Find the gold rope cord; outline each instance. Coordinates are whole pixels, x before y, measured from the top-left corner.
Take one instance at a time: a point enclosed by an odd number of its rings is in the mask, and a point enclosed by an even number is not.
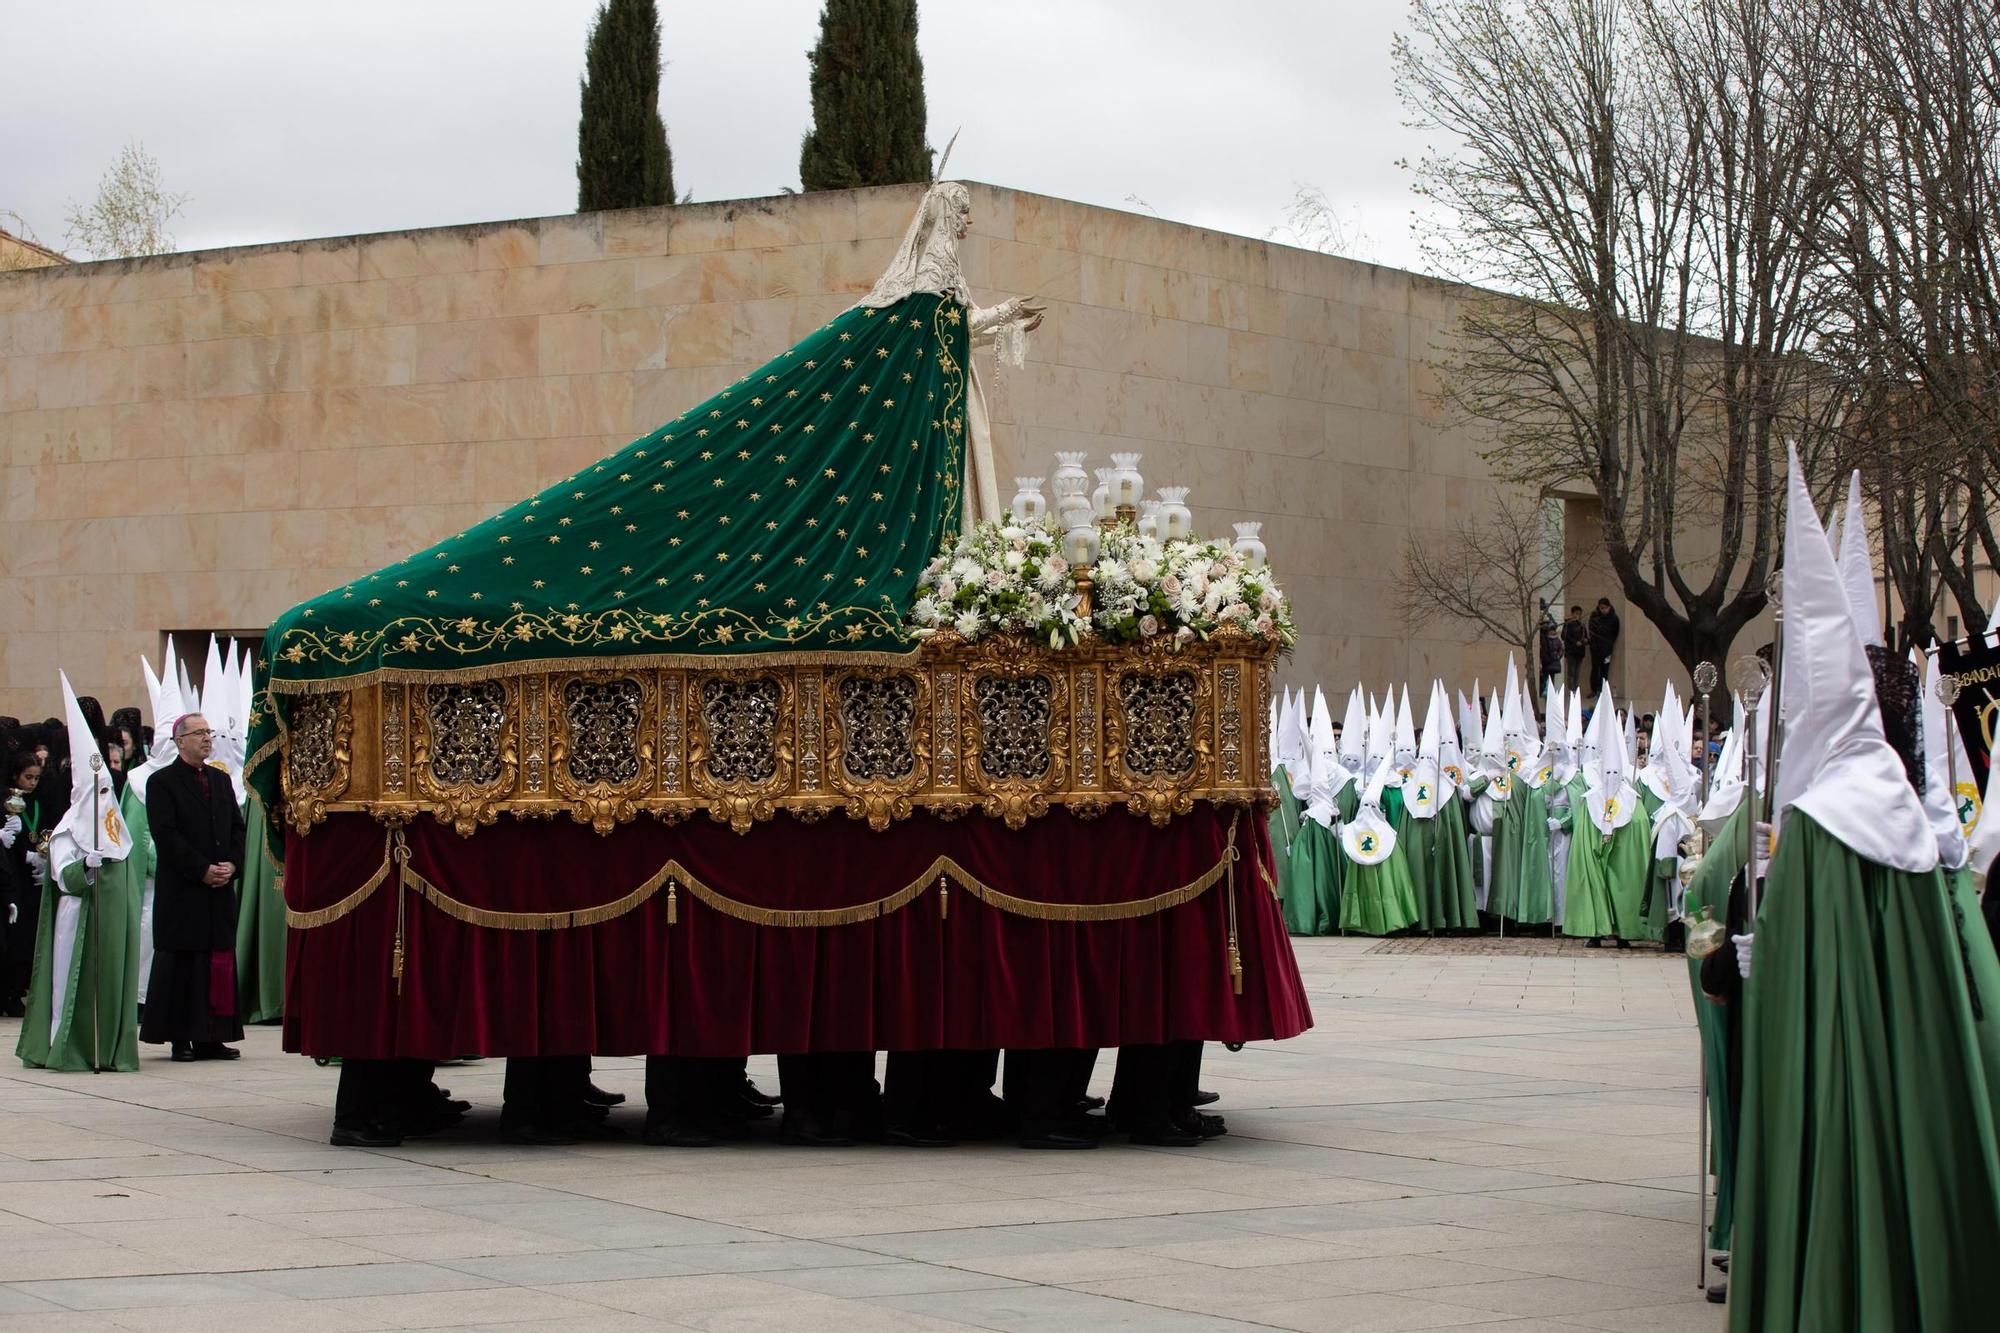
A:
[[[694,876],[682,863],[672,860],[630,892],[597,907],[553,912],[508,912],[481,908],[456,899],[405,862],[401,871],[401,882],[446,915],[469,924],[505,930],[552,930],[601,924],[635,910],[665,887],[672,904],[675,888],[682,888],[718,912],[757,925],[789,928],[843,925],[879,918],[909,905],[934,885],[942,896],[948,880],[997,910],[1032,919],[1077,922],[1120,920],[1150,915],[1194,900],[1230,873],[1236,853],[1236,824],[1232,822],[1223,855],[1213,867],[1185,885],[1147,898],[1110,904],[1047,903],[1015,896],[987,884],[946,855],[937,858],[909,884],[878,899],[843,908],[784,910],[760,907],[731,898]],[[383,866],[365,884],[330,907],[311,912],[287,911],[287,925],[304,930],[327,924],[352,912],[388,878],[391,857],[386,846]]]
[[[301,911],[286,907],[286,923],[289,928],[310,929],[329,924],[351,913],[376,891],[388,877],[391,866],[391,845],[393,830],[385,831],[385,841],[382,865],[359,887],[332,905],[309,911]]]

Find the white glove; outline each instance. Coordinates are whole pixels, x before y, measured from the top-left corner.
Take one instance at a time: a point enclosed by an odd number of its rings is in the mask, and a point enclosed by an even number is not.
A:
[[[1547,828],[1550,833],[1558,833],[1563,831],[1562,820],[1552,817],[1547,820]]]
[[[11,849],[14,845],[23,827],[20,815],[13,815],[8,817],[4,824],[0,824],[0,847]]]
[[[7,905],[7,921],[10,925],[15,924],[18,920],[18,904],[9,902]]]
[[[41,853],[30,851],[26,857],[26,862],[32,874],[38,882],[46,880],[48,863],[46,856]]]
[[[1730,936],[1736,951],[1739,974],[1745,981],[1751,977],[1754,933]]]
[[[86,850],[83,858],[86,871],[96,871],[102,864],[102,855],[94,850]]]

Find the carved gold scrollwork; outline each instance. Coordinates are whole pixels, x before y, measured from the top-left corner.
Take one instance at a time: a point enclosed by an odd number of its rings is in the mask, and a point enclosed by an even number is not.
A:
[[[833,673],[829,680],[827,765],[833,789],[845,799],[845,810],[851,818],[865,818],[877,832],[912,813],[912,796],[924,787],[930,770],[932,712],[929,680],[922,674],[885,668],[860,668]]]
[[[796,706],[795,676],[786,672],[741,670],[706,673],[697,678],[690,718],[688,773],[696,792],[705,799],[710,817],[742,834],[774,814],[779,800],[791,790],[794,770],[793,720]]]
[[[962,771],[967,787],[980,797],[981,809],[1015,829],[1047,812],[1051,795],[1062,790],[1067,778],[1070,728],[1067,672],[1033,642],[1011,636],[997,636],[978,643],[963,665],[962,710],[965,724]]]
[[[489,680],[469,683],[429,683],[413,689],[413,756],[411,771],[412,786],[438,819],[450,824],[463,836],[479,825],[494,823],[498,803],[512,793],[517,772],[518,680]]]
[[[279,770],[288,821],[301,835],[325,818],[328,803],[338,800],[348,788],[351,773],[353,720],[351,695],[345,692],[303,696],[292,707],[284,761]]]
[[[637,802],[653,787],[657,698],[651,673],[593,672],[552,678],[550,690],[554,716],[551,779],[557,794],[569,802],[571,816],[601,834],[634,817]]]
[[[1196,787],[1209,777],[1211,673],[1150,653],[1138,663],[1113,672],[1104,713],[1106,725],[1105,753],[1111,784],[1124,794],[1127,808],[1163,827],[1175,815],[1191,812]]]

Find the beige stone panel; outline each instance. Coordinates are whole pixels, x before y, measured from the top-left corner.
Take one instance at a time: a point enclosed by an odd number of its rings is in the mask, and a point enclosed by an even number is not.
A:
[[[306,241],[301,247],[301,281],[309,286],[355,282],[361,278],[361,245],[353,240]]]
[[[633,297],[641,306],[670,306],[691,304],[704,300],[702,259],[707,252],[698,251],[643,258],[634,261]]]
[[[722,304],[705,304],[689,307],[665,329],[666,348],[664,364],[677,366],[726,364],[733,356],[735,341],[735,321],[733,307]],[[691,401],[679,407],[692,406]]]
[[[457,386],[475,397],[475,406],[463,435],[467,438],[481,440],[533,438],[549,434],[549,405],[544,378],[519,378],[496,382]]]
[[[760,366],[790,347],[795,340],[791,335],[792,302],[788,299],[745,301],[737,305],[731,358],[737,362]]]
[[[187,295],[194,290],[194,264],[189,256],[167,256],[156,259],[114,262],[89,266],[83,288],[84,299],[92,302],[110,304],[133,301],[168,299]]]
[[[601,227],[603,213],[585,213],[544,218],[536,221],[537,261],[541,266],[574,264],[599,259],[604,253]]]
[[[1232,332],[1229,337],[1229,387],[1254,392],[1269,392],[1272,387],[1270,363],[1270,340],[1262,335],[1244,332]]]
[[[529,267],[538,263],[539,248],[538,239],[531,224],[518,223],[489,226],[480,229],[472,236],[476,266],[480,269]]]
[[[866,239],[850,244],[830,244],[824,248],[823,291],[848,294],[857,299],[869,292],[893,260],[900,236],[891,238]]]
[[[242,455],[201,455],[182,460],[187,472],[189,499],[195,511],[207,514],[237,512],[253,506],[245,504],[244,459]],[[255,508],[270,508],[275,506],[259,504]]]
[[[63,311],[63,349],[88,351],[112,346],[110,310],[108,306],[97,304],[73,308]]]
[[[31,411],[37,407],[36,378],[36,359],[28,357],[0,357],[0,414]]]
[[[358,504],[355,454],[346,450],[312,449],[271,456],[282,461],[288,460],[295,489],[293,503],[306,509],[344,509]]]
[[[437,442],[463,435],[476,390],[474,386],[459,384],[417,384],[384,389],[374,396],[379,400],[380,429],[375,439],[359,443],[368,444]],[[321,432],[320,442],[330,448],[334,443]]]
[[[235,252],[221,251],[195,256],[192,290],[223,292],[298,286],[302,279],[301,255],[296,249],[271,247]]]
[[[373,280],[364,282],[340,283],[313,289],[321,312],[320,323],[325,328],[357,328],[381,326],[391,322],[390,308],[393,283],[386,280]]]
[[[854,241],[858,235],[856,192],[838,191],[806,194],[803,198],[788,196],[738,202],[727,209],[733,223],[729,242],[734,249],[752,249],[799,244]]]
[[[1322,409],[1326,455],[1333,461],[1398,468],[1412,466],[1413,452],[1409,423],[1400,414],[1330,404]]]
[[[1195,314],[1196,320],[1217,328],[1238,331],[1249,330],[1251,321],[1251,289],[1244,284],[1220,279],[1211,279],[1204,287],[1205,306]]]
[[[54,465],[36,466],[8,466],[0,469],[0,521],[12,526],[26,522],[47,504],[52,504],[56,469]]]
[[[389,386],[410,384],[415,376],[417,356],[417,325],[387,325],[352,329],[352,383],[358,386]]]
[[[315,391],[296,397],[296,403],[285,405],[283,409],[295,429],[303,434],[309,427],[321,446],[329,448],[369,447],[384,441],[388,397],[399,390],[353,388]]]
[[[27,309],[0,317],[0,355],[13,356],[61,352],[65,314],[59,309]],[[23,288],[28,285],[25,280],[16,279]],[[0,280],[0,289],[8,285]]]
[[[853,191],[856,225],[856,235],[864,239],[889,238],[900,240],[914,214],[925,188],[916,184]]]
[[[987,278],[997,290],[1023,295],[1035,293],[1055,300],[1061,295],[1045,289],[1041,268],[1042,248],[1008,239],[993,238],[986,241]],[[1079,290],[1066,294],[1066,299],[1075,299],[1081,294]]]
[[[677,364],[678,358],[670,358],[670,368],[662,371],[637,373],[633,376],[634,412],[633,423],[642,431],[663,425],[681,412],[711,396],[734,378],[723,365],[688,366]]]
[[[734,223],[726,207],[681,207],[675,210],[670,220],[667,233],[667,254],[687,254],[733,248]]]
[[[363,238],[360,243],[358,276],[362,279],[389,278],[404,278],[437,272],[420,248],[417,233],[395,233],[386,235]]]
[[[58,673],[59,669],[58,636],[52,632],[12,632],[0,637],[0,680],[6,683],[10,715],[23,716],[47,715],[48,700],[58,697]]]
[[[538,342],[537,321],[526,316],[426,326],[418,330],[416,378],[422,382],[496,379],[535,374]]]
[[[805,296],[789,303],[789,321],[787,346],[794,344],[823,327],[853,305],[853,298],[845,292],[825,295]]]
[[[538,478],[537,465],[538,440],[525,439],[483,442],[471,448],[472,470],[471,500],[484,504],[509,505],[531,494]]]
[[[1101,435],[1118,433],[1123,407],[1123,377],[1111,373],[1074,367],[1032,363],[1037,389],[1034,399],[1034,425]]]
[[[630,421],[632,385],[629,377],[617,374],[602,374],[591,376],[548,376],[540,381],[548,411],[548,433],[559,436],[598,435],[623,431]]]
[[[45,411],[77,406],[89,401],[86,373],[86,352],[57,352],[35,358],[36,405]]]
[[[659,308],[638,306],[608,311],[602,313],[596,339],[599,345],[597,366],[579,365],[569,368],[577,371],[604,369],[610,371],[664,369],[666,355],[665,326],[668,315]]]
[[[280,345],[276,339],[263,337],[213,339],[187,345],[186,368],[186,394],[195,398],[264,395],[285,389],[279,378]]]
[[[356,333],[353,329],[290,335],[276,340],[277,353],[274,368],[276,387],[284,392],[352,386],[359,381],[356,366]]]
[[[121,346],[128,346],[180,342],[185,336],[182,325],[182,305],[178,300],[131,301],[102,308],[109,312],[111,344]]]
[[[1012,231],[1014,239],[1030,244],[1070,252],[1077,251],[1081,227],[1080,211],[1069,208],[1063,201],[1040,195],[1022,193],[1014,195],[1012,213]]]
[[[387,320],[397,323],[436,324],[451,322],[457,318],[456,302],[459,294],[452,275],[414,274],[382,279],[387,291]],[[495,280],[505,282],[505,277],[496,273]]]
[[[602,215],[602,253],[606,256],[647,256],[666,254],[674,221],[674,209],[660,206],[608,211]]]
[[[505,271],[499,276],[501,308],[511,314],[538,314],[622,308],[634,304],[635,278],[640,260],[619,259],[587,263]]]
[[[536,481],[524,487],[517,498],[525,498],[544,486],[582,471],[597,462],[604,454],[601,437],[593,436],[551,438],[536,442]]]
[[[1119,418],[1119,434],[1134,439],[1165,442],[1182,439],[1183,425],[1176,408],[1177,395],[1173,384],[1160,379],[1128,375],[1122,379]]]
[[[602,315],[593,310],[560,314],[543,315],[538,318],[538,368],[541,374],[593,373],[604,367],[605,338],[602,328]]]
[[[1360,307],[1358,313],[1359,349],[1378,356],[1408,358],[1410,350],[1410,322],[1402,313],[1370,307]]]

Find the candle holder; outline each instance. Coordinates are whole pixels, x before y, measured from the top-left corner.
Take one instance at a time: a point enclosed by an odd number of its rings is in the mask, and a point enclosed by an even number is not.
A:
[[[1168,486],[1159,488],[1160,516],[1160,536],[1164,541],[1188,540],[1192,530],[1192,520],[1191,511],[1185,501],[1192,488],[1184,486]]]
[[[1047,501],[1042,492],[1042,479],[1038,477],[1015,477],[1017,490],[1010,507],[1016,521],[1023,524],[1030,524],[1040,519],[1047,511]]]
[[[1267,562],[1267,549],[1260,537],[1261,521],[1234,523],[1236,538],[1231,549],[1250,563],[1262,564]]]

